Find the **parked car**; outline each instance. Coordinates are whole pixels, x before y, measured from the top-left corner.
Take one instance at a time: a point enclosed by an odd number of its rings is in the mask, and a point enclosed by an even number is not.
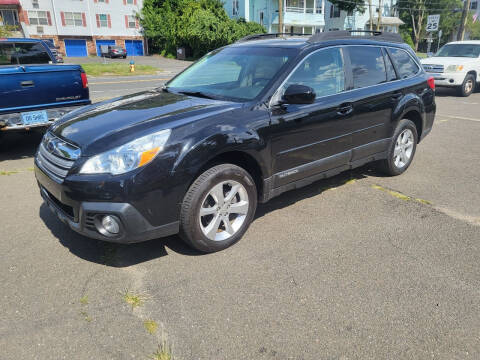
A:
[[[459,96],[468,97],[474,92],[476,85],[480,80],[480,41],[470,40],[468,41],[461,41],[448,43],[441,48],[434,56],[424,59],[421,61],[426,72],[434,76],[436,86],[441,87],[451,87],[456,88]]]
[[[127,53],[126,49],[120,46],[105,45],[101,45],[100,48],[102,57],[107,57],[114,58],[121,57],[125,59],[127,57]]]
[[[33,39],[12,39],[0,39],[0,133],[11,131],[23,131],[36,128],[44,128],[50,126],[52,122],[69,112],[90,103],[87,77],[80,65],[70,65],[56,64],[55,58],[44,41]]]
[[[50,40],[43,40],[48,47],[49,47],[50,51],[55,59],[56,61],[56,63],[63,63],[64,61],[63,57],[59,52],[59,47],[54,45],[54,43]]]
[[[167,83],[163,88],[96,104],[69,114],[52,126],[43,139],[35,159],[35,173],[43,199],[60,219],[74,230],[88,237],[114,242],[126,243],[142,241],[179,233],[186,242],[200,251],[211,252],[226,248],[240,239],[253,219],[258,202],[265,202],[284,192],[374,161],[388,175],[401,175],[412,162],[418,144],[431,130],[436,109],[433,78],[425,73],[412,50],[395,34],[376,33],[372,36],[354,36],[347,32],[318,33],[309,38],[278,38],[274,35],[255,36],[211,52]]]

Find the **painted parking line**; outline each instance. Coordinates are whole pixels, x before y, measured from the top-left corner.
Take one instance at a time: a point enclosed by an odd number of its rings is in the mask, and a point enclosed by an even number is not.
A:
[[[464,120],[478,122],[480,122],[480,119],[472,118],[468,117],[464,117],[451,115],[442,114],[438,114],[439,117],[445,117],[453,119]]]
[[[152,82],[169,80],[169,78],[156,78],[152,79],[147,79],[127,80],[114,81],[94,82],[89,82],[89,85],[94,85],[113,84],[128,83],[147,82]]]

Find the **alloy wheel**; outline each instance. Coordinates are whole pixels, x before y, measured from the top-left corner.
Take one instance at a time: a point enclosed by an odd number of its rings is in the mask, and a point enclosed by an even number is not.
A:
[[[227,239],[237,233],[244,223],[249,209],[249,200],[247,191],[243,185],[236,181],[232,180],[228,180],[215,185],[207,194],[202,202],[199,212],[199,220],[201,229],[204,235],[211,240],[218,241],[222,241]]]
[[[402,168],[407,165],[410,160],[411,159],[414,147],[414,137],[413,133],[410,129],[406,129],[401,132],[397,139],[395,146],[393,158],[395,166],[398,168]]]

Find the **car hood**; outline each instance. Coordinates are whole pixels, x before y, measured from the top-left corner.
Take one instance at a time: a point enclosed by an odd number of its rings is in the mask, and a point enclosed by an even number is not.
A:
[[[444,65],[445,67],[451,65],[468,65],[466,64],[474,63],[478,61],[479,60],[475,58],[459,57],[429,57],[431,58],[421,59],[421,63],[424,65]]]
[[[53,125],[50,130],[57,136],[80,147],[83,156],[90,156],[124,144],[138,137],[164,129],[172,129],[181,125],[232,110],[243,105],[239,103],[186,96],[181,94],[167,93],[160,90],[154,90],[146,92],[138,93],[87,106],[68,114]]]

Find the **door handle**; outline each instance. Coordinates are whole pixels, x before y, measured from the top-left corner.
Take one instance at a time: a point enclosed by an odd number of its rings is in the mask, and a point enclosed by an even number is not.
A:
[[[353,110],[353,106],[350,104],[343,104],[337,108],[337,114],[344,116],[350,114]]]
[[[20,83],[22,87],[32,87],[34,86],[34,82],[32,81],[23,81]]]
[[[394,92],[391,96],[392,99],[396,100],[400,99],[403,95],[403,93],[401,92]]]

